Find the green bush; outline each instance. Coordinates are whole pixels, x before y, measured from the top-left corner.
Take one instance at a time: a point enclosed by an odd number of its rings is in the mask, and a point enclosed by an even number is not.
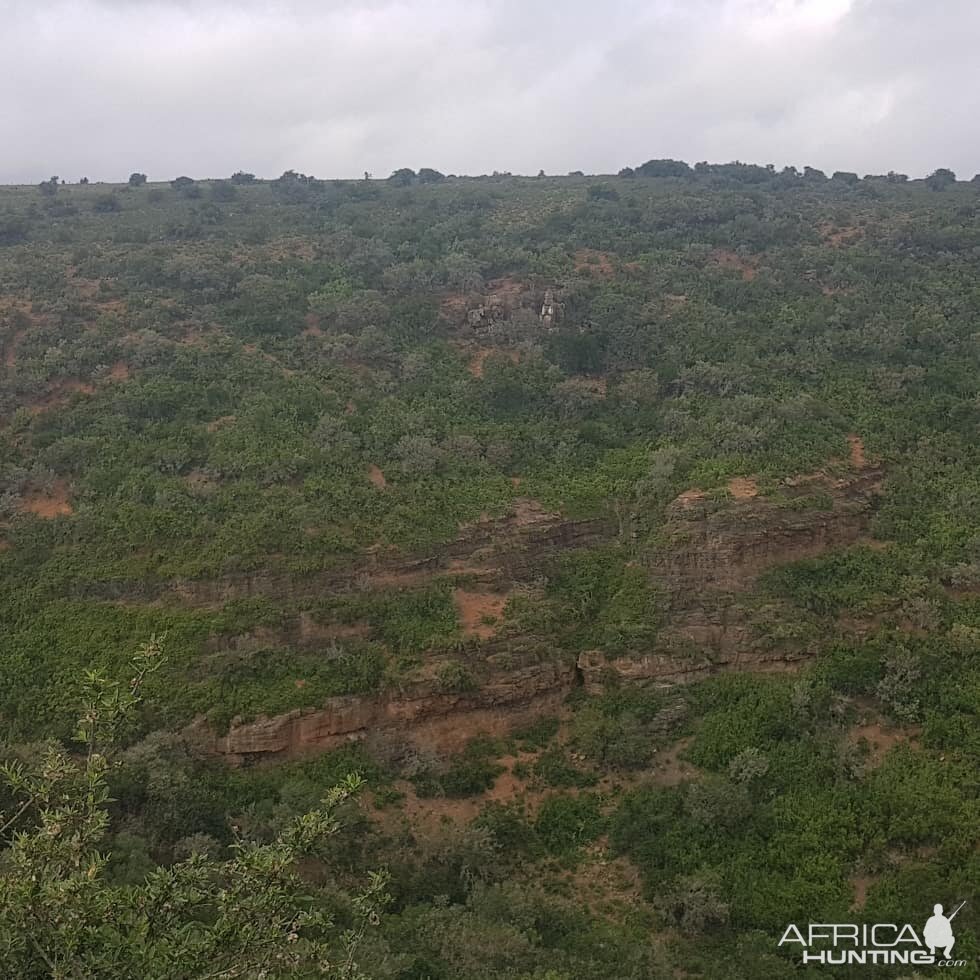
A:
[[[593,841],[602,833],[604,823],[601,813],[599,796],[583,793],[575,796],[554,795],[547,798],[539,809],[535,819],[534,827],[544,846],[551,854],[560,855],[568,854]]]

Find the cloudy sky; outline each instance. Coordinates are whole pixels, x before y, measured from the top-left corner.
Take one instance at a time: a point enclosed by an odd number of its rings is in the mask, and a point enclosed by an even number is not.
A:
[[[968,178],[980,169],[980,0],[487,0],[0,0],[0,182],[35,182],[47,176],[117,180],[138,169],[159,180],[177,175],[224,176],[240,168],[271,177],[291,168],[321,177],[383,175],[400,166],[431,166],[448,173],[613,171],[652,157],[806,165],[863,172],[903,171],[917,177],[945,165]]]

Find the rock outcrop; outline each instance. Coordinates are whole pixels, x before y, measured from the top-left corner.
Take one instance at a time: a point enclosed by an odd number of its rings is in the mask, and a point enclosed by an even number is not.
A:
[[[295,710],[283,715],[246,722],[235,719],[226,735],[216,736],[202,719],[196,722],[184,733],[201,751],[220,755],[234,765],[256,759],[282,759],[333,748],[374,735],[394,734],[402,741],[444,752],[458,751],[477,733],[503,734],[544,714],[555,712],[577,681],[575,665],[567,661],[553,660],[523,665],[491,675],[477,690],[457,692],[443,690],[437,681],[419,681],[403,689],[376,696],[331,698],[320,708]]]
[[[744,492],[722,497],[689,490],[671,503],[661,545],[648,564],[652,580],[666,597],[666,621],[651,650],[610,658],[601,651],[583,653],[578,665],[588,690],[596,692],[612,682],[664,686],[690,682],[718,670],[793,670],[815,652],[816,640],[799,620],[799,612],[775,600],[761,601],[751,594],[760,574],[773,567],[856,543],[866,537],[876,498],[881,493],[882,470],[865,466],[860,472],[837,478],[823,473],[785,480],[773,497]],[[738,481],[740,492],[747,481]]]
[[[721,500],[693,490],[681,495],[668,508],[668,519],[660,551],[651,568],[654,578],[679,596],[697,594],[706,589],[743,591],[762,571],[777,564],[813,556],[854,542],[866,532],[876,497],[881,493],[882,470],[869,468],[850,478],[833,478],[820,474],[783,481],[779,499],[757,496]]]
[[[589,651],[579,656],[578,665],[586,691],[592,694],[600,694],[611,685],[632,684],[657,688],[669,688],[679,684],[686,684],[721,670],[766,671],[791,670],[808,659],[807,652],[763,651],[742,650],[736,647],[728,654],[717,656],[707,651],[692,652],[689,656],[672,653],[658,653],[608,658],[600,651]]]
[[[233,600],[260,596],[274,600],[291,600],[317,597],[325,593],[419,585],[438,575],[468,575],[488,581],[519,580],[557,551],[598,543],[611,534],[610,522],[599,519],[567,520],[528,499],[518,497],[508,515],[484,519],[462,528],[457,538],[430,554],[411,556],[377,550],[350,564],[310,574],[271,569],[233,573],[210,579],[143,580],[139,582],[75,582],[72,595],[87,599],[161,601],[189,606],[219,606]]]
[[[613,657],[598,649],[580,655],[577,664],[561,658],[533,638],[503,634],[463,650],[466,679],[442,674],[437,659],[396,688],[373,696],[333,698],[318,708],[298,710],[273,718],[233,722],[228,734],[218,737],[201,721],[191,731],[205,749],[238,763],[258,758],[278,759],[330,748],[371,735],[387,735],[442,751],[454,751],[479,732],[501,734],[556,709],[576,683],[597,694],[613,683],[669,687],[690,682],[718,670],[792,670],[814,652],[816,643],[795,611],[753,589],[760,574],[769,568],[857,542],[865,537],[882,480],[882,471],[865,466],[840,477],[819,474],[788,480],[765,496],[750,479],[734,480],[726,493],[687,491],[669,505],[659,544],[644,560],[652,585],[664,596],[664,621],[651,648]],[[381,588],[422,583],[437,574],[464,575],[487,585],[508,585],[540,574],[550,558],[567,549],[593,544],[610,536],[611,528],[603,521],[566,521],[525,498],[505,517],[483,519],[462,529],[457,539],[433,556],[390,559],[379,554],[333,578],[334,587]],[[301,615],[287,629],[291,644],[302,648],[328,640],[330,630]],[[187,602],[241,594],[244,579],[195,584],[191,593],[173,590]],[[300,584],[267,577],[253,582],[263,595],[279,589],[293,597],[325,588],[322,576]],[[235,639],[244,648],[266,644],[273,638],[260,630]]]

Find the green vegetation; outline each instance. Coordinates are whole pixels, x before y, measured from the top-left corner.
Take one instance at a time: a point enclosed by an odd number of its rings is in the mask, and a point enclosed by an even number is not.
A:
[[[0,959],[6,976],[115,976],[311,975],[356,935],[357,970],[373,980],[580,980],[607,977],[791,978],[800,968],[775,943],[787,922],[919,922],[934,902],[966,901],[955,933],[973,978],[980,937],[976,828],[980,825],[980,351],[977,346],[980,189],[939,170],[927,180],[652,160],[614,176],[450,178],[431,168],[397,170],[388,180],[320,181],[298,173],[152,184],[136,171],[124,186],[43,184],[0,189],[0,748],[7,776],[0,799]],[[338,734],[314,723],[280,743],[254,720],[327,705],[369,721]],[[75,720],[95,689],[116,726],[104,755]],[[127,694],[134,648],[163,635],[167,658]],[[357,771],[370,795],[362,813],[342,785]],[[149,914],[168,887],[183,897],[170,919]],[[317,852],[293,867],[297,828]],[[240,733],[232,762],[216,757],[223,735]],[[378,926],[364,929],[385,890],[392,898]],[[388,884],[355,902],[382,867]],[[844,966],[820,974],[848,979],[868,974]],[[561,691],[535,688],[553,667]]]
[[[140,976],[167,977],[252,975],[314,972],[321,976],[363,978],[355,963],[362,936],[387,901],[385,874],[372,873],[369,888],[349,901],[347,928],[341,933],[326,911],[305,908],[294,866],[299,856],[316,853],[341,828],[336,815],[362,782],[353,775],[325,795],[321,808],[295,819],[268,844],[236,842],[229,860],[218,862],[208,855],[209,841],[203,836],[187,840],[187,857],[164,868],[151,867],[141,881],[124,882],[117,879],[135,874],[118,847],[110,865],[99,851],[109,824],[107,809],[109,758],[138,701],[143,681],[161,666],[161,647],[153,641],[141,648],[132,663],[134,674],[128,683],[110,682],[96,672],[86,674],[87,694],[77,736],[87,749],[81,766],[49,745],[26,764],[19,760],[6,763],[0,772],[10,803],[0,814],[0,831],[8,840],[0,870],[0,960],[7,976]]]

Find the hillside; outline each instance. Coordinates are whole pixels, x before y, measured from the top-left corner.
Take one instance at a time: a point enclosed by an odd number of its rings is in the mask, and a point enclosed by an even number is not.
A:
[[[392,978],[789,977],[798,971],[776,942],[787,922],[905,921],[938,901],[968,899],[956,935],[976,947],[980,752],[980,184],[786,173],[729,165],[672,176],[446,178],[400,171],[390,180],[319,181],[290,172],[277,179],[0,188],[0,735],[11,758],[43,739],[73,740],[86,667],[123,679],[134,648],[161,635],[167,662],[152,678],[112,782],[112,873],[122,882],[174,860],[201,834],[220,852],[239,829],[262,840],[353,768],[369,780],[364,810],[330,860],[310,869],[310,888],[330,907],[365,867],[391,867],[393,904],[364,956],[367,975]]]

